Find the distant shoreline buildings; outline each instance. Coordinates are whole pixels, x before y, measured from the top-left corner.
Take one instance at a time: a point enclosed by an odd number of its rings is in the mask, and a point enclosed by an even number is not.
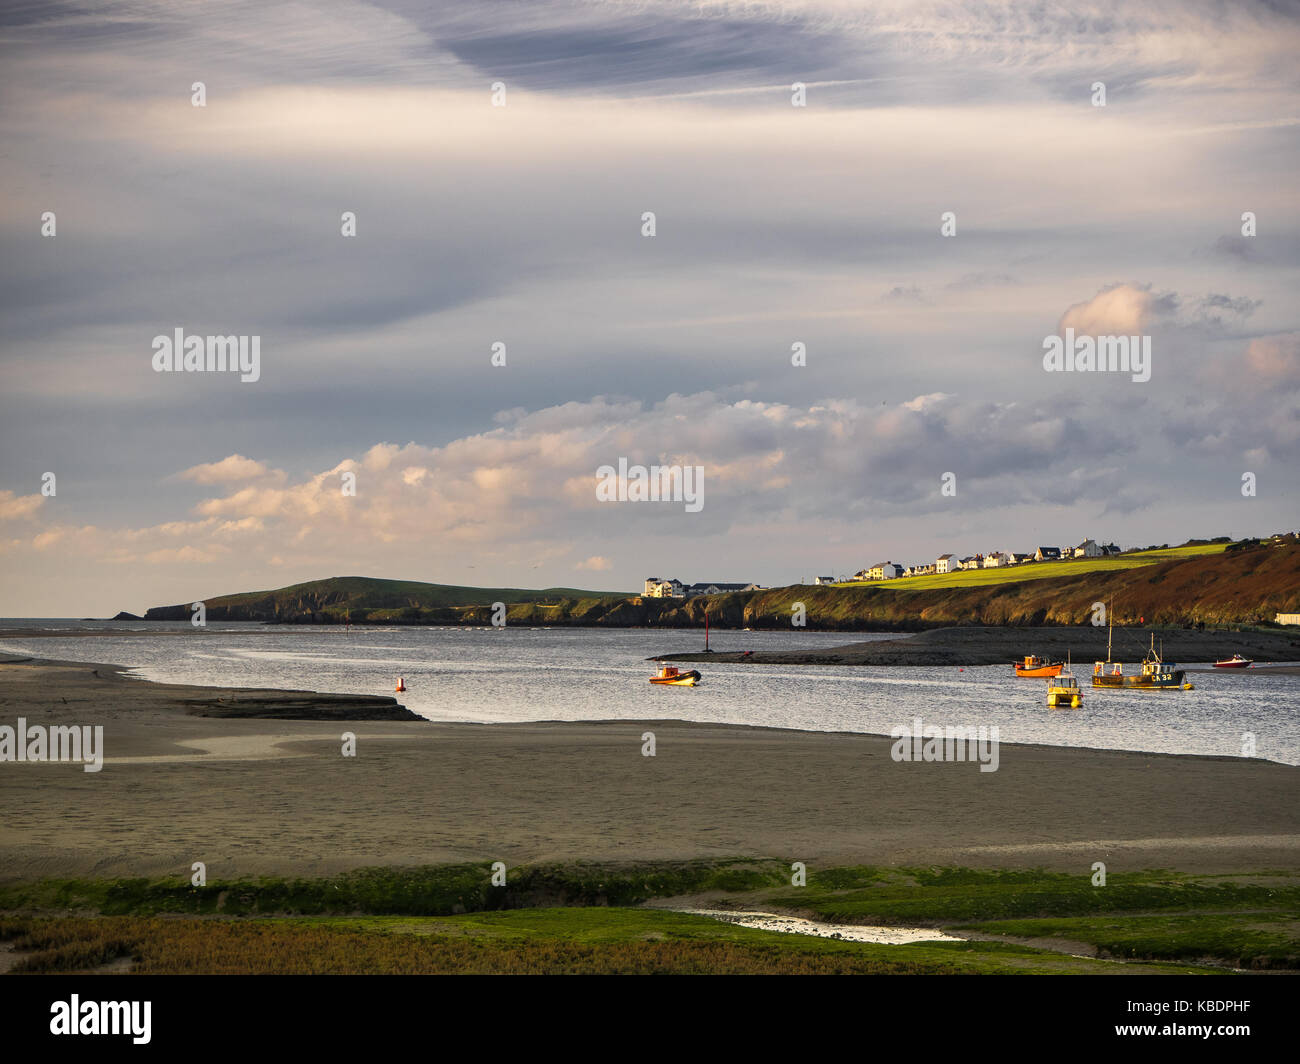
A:
[[[850,577],[816,576],[813,581],[815,585],[831,585],[839,583],[886,580],[915,576],[954,573],[963,570],[1004,567],[1039,562],[1081,558],[1093,558],[1121,554],[1120,548],[1113,544],[1103,546],[1090,539],[1072,547],[1041,546],[1033,553],[991,551],[958,559],[956,555],[948,553],[940,555],[934,562],[907,566],[888,560],[862,569]],[[725,593],[764,590],[762,586],[755,583],[717,583],[709,582],[686,584],[677,579],[653,576],[645,578],[643,598],[687,598]]]
[[[1092,539],[1086,539],[1075,547],[1040,546],[1032,553],[993,551],[960,558],[953,554],[943,553],[934,562],[905,566],[888,560],[860,570],[848,580],[856,582],[882,580],[916,576],[946,574],[975,569],[1000,568],[1030,563],[1081,558],[1093,558],[1119,555],[1122,549],[1114,544],[1100,545]],[[824,578],[818,578],[818,583],[822,583]]]
[[[907,566],[887,560],[864,568],[850,576],[817,575],[811,580],[816,587],[929,575],[944,575],[966,570],[1001,568],[1038,563],[1120,556],[1124,551],[1115,543],[1101,544],[1090,538],[1074,546],[1039,546],[1032,552],[1005,552],[996,550],[959,558],[950,552],[939,555],[934,562]],[[662,579],[652,576],[645,579],[643,596],[654,598],[688,598],[726,593],[766,590],[764,586],[754,583],[696,583],[687,585],[676,579]],[[1300,538],[1300,532],[1275,534],[1270,541],[1276,546]],[[1300,614],[1279,614],[1279,623],[1297,624]],[[1232,543],[1227,536],[1214,540],[1189,540],[1189,543]]]
[[[643,597],[660,598],[687,598],[731,592],[738,592],[764,590],[760,585],[753,583],[698,583],[687,585],[676,579],[665,580],[652,576],[645,579]]]

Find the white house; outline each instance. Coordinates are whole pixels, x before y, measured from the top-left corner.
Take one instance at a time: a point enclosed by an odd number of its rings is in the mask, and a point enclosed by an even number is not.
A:
[[[1074,557],[1083,557],[1092,558],[1102,556],[1102,551],[1096,542],[1090,539],[1086,539],[1080,544],[1074,548],[1073,553]]]
[[[1040,546],[1035,552],[1034,557],[1036,561],[1053,561],[1060,560],[1062,556],[1060,548],[1049,546]]]
[[[835,583],[835,578],[832,576],[817,576],[814,581],[816,585],[830,585]]]
[[[903,567],[889,561],[883,563],[879,563],[869,568],[869,579],[892,579],[901,576],[903,572]]]
[[[995,568],[1007,565],[1009,560],[1007,555],[998,551],[994,551],[985,555],[983,561],[983,568]]]
[[[935,564],[934,571],[938,574],[944,574],[955,571],[961,567],[961,563],[951,554],[945,554],[938,557]]]
[[[980,569],[983,559],[983,555],[977,555],[967,557],[962,559],[960,565],[963,570]]]
[[[661,580],[655,576],[645,579],[644,597],[685,597],[685,586],[677,579]]]

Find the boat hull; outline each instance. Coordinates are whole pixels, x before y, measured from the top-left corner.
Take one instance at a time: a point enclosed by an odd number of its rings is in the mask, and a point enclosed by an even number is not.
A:
[[[648,678],[650,683],[656,685],[679,686],[695,686],[703,678],[698,670],[691,670],[687,672],[680,672],[674,667],[668,667],[659,675]]]
[[[1031,668],[1027,668],[1017,663],[1015,669],[1017,677],[1032,678],[1054,678],[1058,676],[1063,666],[1062,664],[1048,665]]]
[[[1219,668],[1247,668],[1254,662],[1250,661],[1241,661],[1232,660],[1228,661],[1215,662],[1212,667]]]
[[[1185,674],[1183,670],[1173,670],[1172,672],[1150,675],[1135,675],[1129,676],[1109,674],[1092,675],[1091,686],[1101,688],[1132,690],[1178,690],[1191,689],[1191,685],[1184,682]]]

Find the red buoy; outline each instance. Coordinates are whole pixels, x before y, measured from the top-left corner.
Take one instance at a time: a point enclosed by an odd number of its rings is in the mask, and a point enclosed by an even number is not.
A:
[[[399,677],[395,691],[399,693],[407,691],[404,681],[404,677]]]

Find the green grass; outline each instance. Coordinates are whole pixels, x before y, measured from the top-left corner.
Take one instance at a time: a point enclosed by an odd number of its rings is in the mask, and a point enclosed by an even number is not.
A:
[[[1167,548],[1160,548],[1142,551],[1135,551],[1122,557],[1152,558],[1161,561],[1189,557],[1224,553],[1227,547],[1226,543],[1206,543],[1196,545]]]
[[[1252,877],[1251,882],[1157,872],[1110,874],[1106,887],[1093,887],[1089,876],[1039,870],[907,869],[836,869],[834,874],[810,876],[808,887],[773,894],[772,904],[806,910],[825,920],[876,923],[997,921],[1019,917],[1060,917],[1099,913],[1154,911],[1177,912],[1251,910],[1300,910],[1300,885],[1288,877]]]
[[[1143,567],[1183,557],[1223,553],[1225,544],[1205,544],[1195,546],[1136,552],[1120,556],[1062,561],[1029,563],[992,569],[964,570],[954,573],[897,578],[885,581],[854,581],[833,585],[839,587],[883,586],[898,591],[928,590],[997,585],[1043,579],[1058,579],[1102,571],[1113,572]]]
[[[1291,873],[1259,873],[1248,876],[1196,876],[1156,871],[1112,873],[1105,887],[1093,887],[1089,873],[951,868],[809,867],[806,887],[791,887],[789,865],[772,860],[729,860],[525,866],[509,870],[507,887],[491,887],[488,864],[366,869],[326,879],[259,879],[192,887],[180,880],[54,880],[0,886],[0,939],[14,921],[72,913],[98,929],[70,924],[63,967],[103,962],[133,934],[156,944],[157,970],[197,970],[201,931],[165,931],[151,924],[104,924],[106,918],[225,925],[238,916],[259,926],[287,924],[327,931],[499,942],[502,950],[479,954],[459,946],[425,952],[415,969],[387,946],[361,942],[358,970],[536,970],[518,948],[523,941],[544,941],[557,971],[700,971],[710,955],[726,971],[925,970],[1075,970],[1059,955],[1048,966],[1036,947],[1054,939],[1090,944],[1105,956],[1155,962],[1212,961],[1229,967],[1300,968],[1300,879]],[[632,907],[649,898],[690,897],[692,905],[801,913],[827,922],[971,929],[981,935],[1030,939],[1029,944],[998,941],[877,946],[755,931],[701,917]],[[348,952],[334,939],[293,938],[275,938],[286,971],[342,963]],[[257,970],[245,937],[229,932],[230,970]],[[698,944],[682,951],[613,947],[641,942]],[[913,968],[860,968],[858,964],[896,964],[902,955]],[[827,949],[840,959],[817,959]],[[845,969],[836,950],[848,950]]]
[[[510,870],[505,888],[492,886],[490,863],[363,869],[326,879],[291,879],[275,877],[219,882],[196,888],[183,879],[152,880],[141,878],[106,880],[56,879],[0,886],[0,910],[93,911],[107,915],[148,915],[166,913],[242,915],[355,913],[429,915],[528,907],[547,903],[569,905],[634,905],[650,898],[713,891],[752,891],[781,884],[788,873],[778,861],[734,860],[679,862],[645,862],[623,865],[582,863],[526,866]]]
[[[1202,958],[1214,958],[1244,969],[1300,969],[1300,918],[1294,913],[1267,913],[1145,914],[1111,914],[1089,918],[992,921],[971,928],[983,932],[1033,939],[1053,938],[1086,943],[1097,948],[1103,956],[1126,958],[1138,957],[1196,961]]]
[[[637,974],[1110,974],[1135,968],[1002,942],[936,942],[889,946],[792,935],[740,927],[701,916],[642,909],[575,909],[569,908],[444,918],[286,919],[87,917],[6,919],[0,923],[0,938],[7,938],[18,958],[15,973],[94,971],[107,963],[128,959],[138,974],[246,974],[271,973],[392,974],[414,973]],[[1141,971],[1194,974],[1204,970],[1175,964],[1139,965]]]

